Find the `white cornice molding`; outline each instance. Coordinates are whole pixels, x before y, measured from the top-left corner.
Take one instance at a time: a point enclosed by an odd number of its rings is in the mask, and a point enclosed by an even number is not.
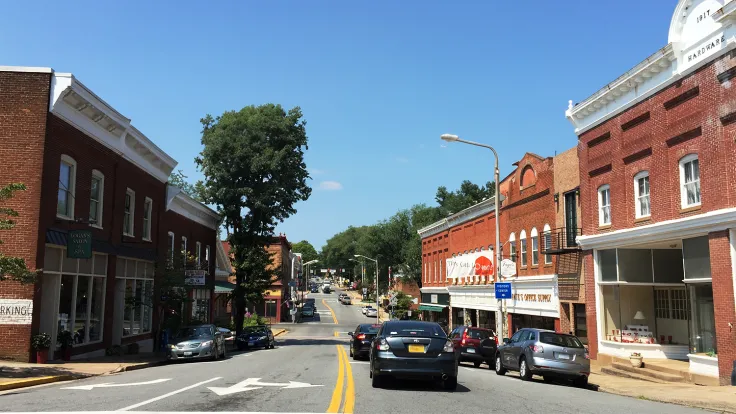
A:
[[[51,81],[50,104],[49,111],[103,145],[117,153],[160,181],[165,183],[177,164],[175,160],[162,150],[132,125],[130,120],[122,115],[80,82],[71,73],[54,73]]]
[[[434,235],[458,225],[490,213],[495,211],[495,197],[492,197],[467,208],[418,230],[417,232],[420,236],[423,239]],[[500,202],[504,201],[505,197],[501,194]]]
[[[492,293],[494,294],[490,296],[495,296],[495,289],[494,285],[490,284],[491,285],[481,285],[477,286],[469,285],[468,286],[462,285],[458,285],[448,286],[448,291],[451,295],[459,293],[471,293],[486,294],[490,295]]]
[[[437,293],[448,293],[448,291],[447,287],[424,287],[420,288],[420,293],[428,293],[432,294]]]
[[[179,188],[171,185],[167,185],[167,201],[166,210],[174,212],[211,229],[216,230],[220,221],[220,216],[214,211],[205,205],[193,199]]]
[[[578,236],[577,241],[583,250],[631,247],[637,245],[651,243],[660,241],[677,240],[705,235],[711,232],[721,231],[736,227],[736,208],[728,208],[675,220],[671,220],[639,227],[619,230],[604,234],[584,236]]]
[[[16,66],[0,66],[0,72],[14,72],[37,73],[53,73],[54,71],[51,67],[38,67]]]

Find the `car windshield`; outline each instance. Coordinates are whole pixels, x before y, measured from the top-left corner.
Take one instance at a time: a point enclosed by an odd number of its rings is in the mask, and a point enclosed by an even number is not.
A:
[[[248,327],[244,329],[245,334],[246,333],[264,333],[266,332],[266,328],[264,327]]]
[[[488,330],[482,329],[469,329],[467,334],[469,338],[474,339],[484,340],[489,338],[492,336],[492,332]]]
[[[554,345],[571,348],[583,348],[584,346],[577,337],[570,335],[562,334],[551,332],[540,332],[540,342],[547,344]]]
[[[392,324],[385,327],[384,332],[388,332],[389,335],[402,336],[433,337],[438,337],[445,338],[446,334],[442,328],[438,324],[426,323],[422,324],[412,323],[404,323],[400,324]]]
[[[180,329],[176,337],[179,338],[194,338],[206,336],[211,336],[211,331],[209,327],[203,326],[198,327],[187,327]]]
[[[361,325],[360,328],[360,333],[376,334],[380,328],[381,325],[375,324],[371,325]]]

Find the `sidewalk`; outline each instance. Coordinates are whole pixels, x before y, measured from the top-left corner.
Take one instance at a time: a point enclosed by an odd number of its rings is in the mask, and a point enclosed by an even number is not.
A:
[[[678,383],[663,384],[602,374],[599,366],[592,366],[589,381],[592,386],[598,386],[598,391],[641,399],[675,404],[712,410],[728,413],[736,413],[736,387],[726,386],[701,386],[692,384]]]

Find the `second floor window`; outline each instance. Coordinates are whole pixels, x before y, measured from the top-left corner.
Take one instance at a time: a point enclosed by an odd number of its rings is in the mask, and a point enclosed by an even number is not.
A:
[[[196,247],[195,253],[196,255],[196,262],[197,266],[200,266],[201,262],[201,244],[198,240],[195,245]]]
[[[125,195],[124,207],[123,234],[127,236],[134,237],[134,221],[135,199],[135,192],[128,188]]]
[[[520,238],[521,260],[521,266],[523,267],[527,266],[527,243],[526,234],[524,230],[521,231]]]
[[[531,245],[532,254],[531,261],[534,266],[538,265],[539,260],[539,240],[537,228],[533,228],[531,232]]]
[[[509,240],[509,251],[510,259],[515,262],[516,262],[516,243],[515,234],[511,233]]]
[[[74,211],[76,171],[77,165],[75,160],[66,155],[61,155],[60,170],[58,185],[57,208],[57,216],[67,219],[74,219]]]
[[[610,187],[607,185],[603,185],[598,190],[599,219],[599,225],[603,226],[611,224],[610,197]]]
[[[686,208],[701,205],[700,175],[698,158],[696,154],[692,154],[685,157],[680,160],[681,203],[682,208]]]
[[[167,244],[168,250],[168,255],[169,260],[173,263],[174,259],[175,243],[175,235],[174,233],[169,231],[168,234],[168,246]]]
[[[142,238],[144,240],[151,241],[151,227],[152,205],[152,201],[150,198],[146,198],[144,203],[143,218]]]
[[[104,175],[99,171],[93,169],[90,191],[90,204],[89,221],[92,226],[102,227],[103,200],[104,194]]]
[[[181,252],[184,263],[185,267],[186,266],[187,260],[187,239],[186,237],[182,237],[181,242]]]
[[[649,172],[644,171],[637,174],[634,179],[635,199],[635,214],[636,218],[646,217],[650,216],[650,195]]]

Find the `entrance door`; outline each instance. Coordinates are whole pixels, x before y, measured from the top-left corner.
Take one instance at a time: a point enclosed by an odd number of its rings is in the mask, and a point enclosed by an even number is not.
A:
[[[565,223],[567,235],[566,240],[566,247],[571,247],[576,246],[577,221],[576,205],[577,207],[576,193],[574,191],[564,194],[565,206]]]

